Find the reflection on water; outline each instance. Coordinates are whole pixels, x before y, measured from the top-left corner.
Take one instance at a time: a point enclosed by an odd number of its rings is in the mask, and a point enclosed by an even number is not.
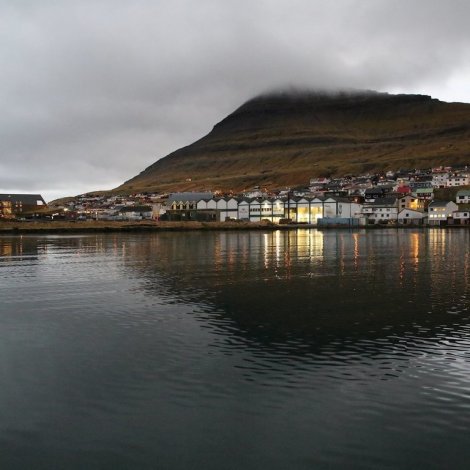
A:
[[[465,468],[470,455],[469,438],[470,387],[469,230],[365,230],[361,231],[213,232],[74,236],[0,237],[0,404],[0,463],[3,468],[283,468]]]

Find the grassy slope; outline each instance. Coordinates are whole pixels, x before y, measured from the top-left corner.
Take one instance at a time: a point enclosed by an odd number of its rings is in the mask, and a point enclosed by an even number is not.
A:
[[[117,189],[122,191],[151,190],[173,191],[210,188],[239,190],[259,184],[269,187],[279,187],[306,184],[311,176],[328,175],[361,174],[370,171],[403,168],[427,167],[442,164],[470,163],[470,104],[444,103],[425,96],[373,94],[335,97],[304,94],[267,96],[251,100],[214,127],[213,131],[198,141],[163,158]]]
[[[451,200],[455,202],[456,198],[457,192],[461,190],[466,190],[470,189],[470,186],[462,186],[460,187],[455,187],[436,189],[434,191],[434,199],[436,200],[447,201]]]

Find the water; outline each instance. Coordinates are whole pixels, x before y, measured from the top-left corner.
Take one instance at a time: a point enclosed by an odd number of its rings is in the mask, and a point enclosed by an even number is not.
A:
[[[0,468],[71,469],[157,468],[162,469],[467,468],[470,457],[470,230],[389,230],[362,232],[301,230],[286,232],[232,232],[0,237]]]

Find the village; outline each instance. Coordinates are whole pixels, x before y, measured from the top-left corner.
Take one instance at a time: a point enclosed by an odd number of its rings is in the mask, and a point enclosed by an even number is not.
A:
[[[303,224],[321,227],[358,227],[374,225],[417,226],[454,226],[470,224],[470,170],[467,166],[459,167],[438,167],[429,169],[389,171],[383,174],[373,174],[335,178],[312,178],[306,188],[287,188],[273,192],[257,187],[239,194],[228,194],[217,191],[169,193],[171,194],[143,193],[128,195],[110,195],[86,194],[71,198],[60,204],[47,205],[41,195],[25,194],[0,194],[0,218],[6,220],[29,221],[34,219],[81,221],[87,220],[116,221],[138,221],[142,220],[220,222],[231,221],[260,222],[264,221],[279,224]]]

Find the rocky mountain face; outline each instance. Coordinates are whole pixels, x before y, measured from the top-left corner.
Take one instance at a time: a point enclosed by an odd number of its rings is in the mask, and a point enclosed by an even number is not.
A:
[[[239,191],[257,185],[269,188],[281,188],[286,186],[307,185],[310,178],[316,176],[337,176],[403,168],[424,168],[437,165],[450,165],[470,163],[470,104],[442,102],[425,95],[395,95],[373,92],[343,92],[331,93],[309,92],[280,92],[259,96],[247,102],[215,126],[209,134],[197,141],[162,158],[116,189],[124,192],[147,191],[174,191],[212,189]]]

